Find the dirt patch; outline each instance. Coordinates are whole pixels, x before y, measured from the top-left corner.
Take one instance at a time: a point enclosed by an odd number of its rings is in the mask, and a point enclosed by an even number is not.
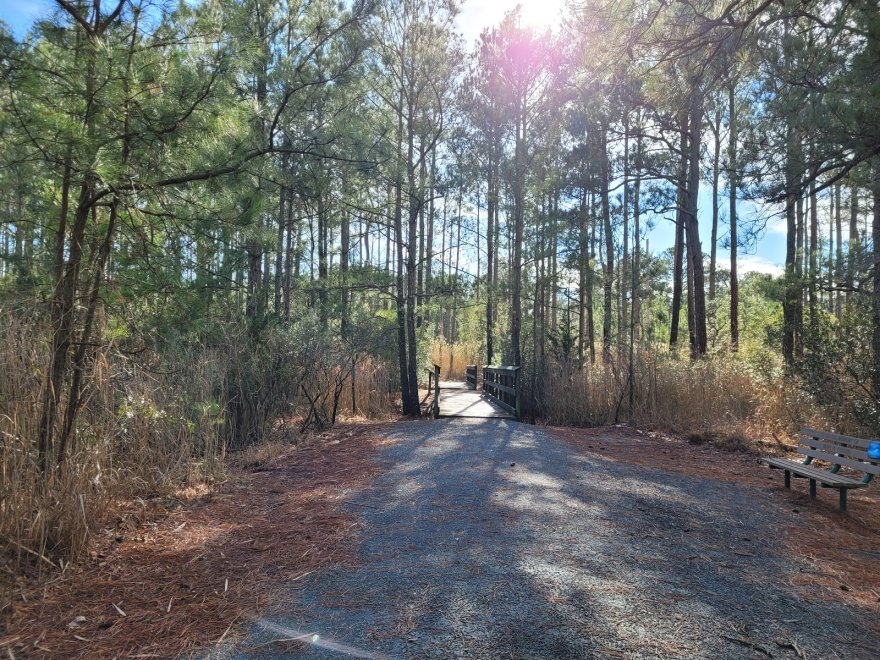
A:
[[[780,505],[789,509],[790,523],[783,532],[789,551],[808,565],[795,582],[799,585],[822,587],[810,593],[822,593],[826,601],[843,602],[880,611],[880,573],[876,569],[880,554],[880,482],[850,492],[847,513],[837,510],[837,490],[820,489],[817,501],[809,497],[805,480],[792,479],[792,491],[785,491],[781,472],[769,470],[758,462],[758,456],[783,452],[785,447],[762,447],[739,442],[730,444],[739,451],[726,451],[713,439],[696,443],[691,439],[623,427],[610,427],[583,429],[548,427],[552,432],[581,450],[623,462],[685,475],[749,485],[761,490],[755,497],[773,496]]]
[[[280,587],[325,565],[353,563],[358,517],[342,510],[349,492],[366,486],[383,467],[374,459],[378,448],[389,442],[378,425],[344,424],[318,438],[314,443],[241,470],[226,483],[207,493],[192,493],[193,499],[133,506],[97,537],[90,559],[50,581],[24,590],[9,612],[0,646],[11,657],[106,657],[134,655],[141,657],[172,657],[194,653],[235,635],[238,629],[267,607]]]

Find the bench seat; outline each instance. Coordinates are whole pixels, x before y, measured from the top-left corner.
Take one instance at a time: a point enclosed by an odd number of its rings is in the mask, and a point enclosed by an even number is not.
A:
[[[840,508],[843,512],[847,507],[847,494],[850,489],[866,487],[873,477],[880,473],[880,465],[868,457],[866,451],[868,441],[861,439],[808,429],[801,431],[798,452],[807,457],[804,463],[781,458],[764,457],[759,460],[771,468],[784,470],[785,488],[790,488],[790,474],[810,480],[810,497],[816,497],[816,482],[821,483],[824,488],[834,488],[839,490]],[[839,474],[839,469],[844,466],[866,473],[861,480]],[[831,469],[821,469],[811,463],[815,457],[833,464]]]
[[[785,459],[771,458],[764,458],[763,462],[773,468],[787,470],[801,477],[817,481],[830,488],[863,488],[869,485],[862,481],[834,473],[798,462]]]

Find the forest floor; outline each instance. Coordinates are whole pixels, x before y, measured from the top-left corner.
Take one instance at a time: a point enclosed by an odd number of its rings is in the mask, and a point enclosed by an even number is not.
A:
[[[243,468],[217,489],[170,502],[142,503],[116,513],[87,561],[16,602],[0,636],[0,654],[12,657],[164,657],[186,654],[229,657],[721,657],[874,658],[880,645],[880,487],[852,494],[848,514],[836,512],[836,491],[822,491],[811,501],[801,480],[786,492],[780,474],[759,466],[753,453],[723,451],[713,444],[693,445],[680,438],[622,428],[556,429],[505,421],[448,419],[439,421],[341,425],[312,444]]]
[[[0,614],[0,658],[46,658],[175,657],[201,654],[236,633],[236,629],[275,602],[279,591],[325,565],[345,566],[355,561],[358,515],[342,510],[348,493],[367,487],[384,466],[374,459],[379,448],[390,440],[379,431],[382,424],[342,424],[296,448],[279,443],[231,467],[229,477],[215,488],[205,485],[178,493],[176,497],[123,502],[107,514],[94,538],[89,556],[58,575],[19,578],[14,602]]]

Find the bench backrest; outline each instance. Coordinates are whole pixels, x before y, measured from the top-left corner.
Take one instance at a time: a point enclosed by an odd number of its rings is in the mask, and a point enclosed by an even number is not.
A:
[[[801,430],[798,452],[809,457],[827,461],[836,465],[848,467],[872,475],[880,475],[880,462],[869,458],[867,452],[869,440],[832,433],[810,429]]]

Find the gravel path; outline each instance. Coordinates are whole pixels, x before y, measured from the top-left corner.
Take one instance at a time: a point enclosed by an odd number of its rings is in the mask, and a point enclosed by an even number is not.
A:
[[[389,434],[401,440],[382,452],[392,466],[369,490],[347,496],[363,521],[359,568],[330,567],[291,585],[290,601],[258,623],[236,650],[237,657],[505,657],[748,658],[753,657],[876,658],[880,645],[877,623],[855,608],[820,601],[806,602],[785,582],[807,567],[786,556],[776,530],[792,523],[778,503],[748,487],[668,473],[586,455],[541,429],[508,421],[451,419],[396,424]],[[302,635],[312,642],[307,645],[271,643]]]

